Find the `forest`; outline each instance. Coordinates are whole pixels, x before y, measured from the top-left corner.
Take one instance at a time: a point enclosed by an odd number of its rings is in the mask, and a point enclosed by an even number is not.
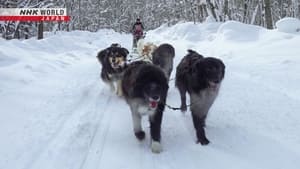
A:
[[[100,29],[112,29],[118,32],[123,32],[127,33],[131,31],[132,25],[136,18],[141,18],[147,30],[154,29],[164,24],[173,25],[179,22],[189,22],[200,23],[205,21],[208,16],[214,20],[220,22],[224,22],[228,20],[233,20],[248,24],[258,25],[270,29],[275,28],[275,22],[282,18],[289,17],[300,18],[300,0],[0,0],[0,8],[67,8],[68,15],[72,17],[70,22],[27,22],[5,21],[0,21],[0,33],[2,38],[7,39],[25,39],[33,37],[43,38],[43,32],[48,31],[52,32],[61,31],[65,31],[82,30],[95,32]]]

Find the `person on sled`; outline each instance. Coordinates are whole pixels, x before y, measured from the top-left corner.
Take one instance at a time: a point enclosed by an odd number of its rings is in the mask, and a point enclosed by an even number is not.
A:
[[[133,40],[133,48],[136,48],[137,46],[137,41],[142,38],[143,38],[143,33],[144,27],[140,19],[141,18],[137,18],[135,23],[134,24],[132,28]]]

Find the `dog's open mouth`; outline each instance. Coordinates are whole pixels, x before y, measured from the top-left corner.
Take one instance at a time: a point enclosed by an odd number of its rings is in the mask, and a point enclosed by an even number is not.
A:
[[[161,99],[157,98],[159,99],[155,99],[149,98],[149,107],[153,109],[157,108],[159,100]]]
[[[151,101],[150,103],[149,101],[149,106],[152,108],[156,108],[158,104],[159,103],[155,101]]]
[[[112,68],[116,69],[121,68],[121,65],[117,64],[112,64]]]

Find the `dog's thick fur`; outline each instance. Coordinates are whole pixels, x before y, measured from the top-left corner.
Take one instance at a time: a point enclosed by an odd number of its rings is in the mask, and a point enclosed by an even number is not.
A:
[[[193,123],[196,131],[197,139],[197,143],[202,143],[200,144],[205,145],[209,143],[209,141],[206,137],[204,128],[205,126],[205,121],[209,110],[214,101],[217,96],[221,83],[224,77],[225,71],[225,66],[221,60],[216,58],[209,57],[205,58],[201,55],[194,51],[188,49],[188,54],[183,58],[177,67],[176,74],[176,79],[175,84],[178,89],[180,93],[181,99],[181,111],[187,111],[186,98],[186,92],[188,92],[190,96],[190,109],[192,113]]]
[[[151,142],[151,146],[152,152],[157,153],[162,152],[162,147],[160,143],[161,137],[161,126],[162,118],[166,100],[168,88],[168,83],[166,78],[164,74],[160,68],[148,62],[141,61],[137,61],[130,64],[126,70],[123,77],[122,82],[122,86],[123,94],[127,103],[130,107],[133,123],[134,132],[137,139],[142,140],[145,138],[145,133],[142,128],[141,119],[143,115],[148,115],[150,123]]]
[[[150,42],[145,42],[144,39],[140,39],[137,43],[137,51],[140,57],[141,55],[142,59],[142,60],[146,61],[150,61],[151,63],[152,59],[152,54],[153,52],[157,47],[154,43]]]
[[[173,61],[175,54],[175,50],[173,46],[169,44],[162,44],[153,52],[152,56],[152,60],[153,64],[157,65],[160,67],[161,67],[165,74],[168,79],[169,80],[171,73],[173,69]]]
[[[120,83],[123,73],[127,66],[126,61],[127,56],[130,52],[126,49],[118,46],[119,45],[112,44],[111,46],[103,50],[98,53],[97,57],[99,61],[102,65],[101,75],[100,75],[102,80],[109,85],[112,91],[115,91],[115,87],[114,83],[118,83],[116,84],[117,89],[116,91],[117,95],[121,96],[122,94]]]

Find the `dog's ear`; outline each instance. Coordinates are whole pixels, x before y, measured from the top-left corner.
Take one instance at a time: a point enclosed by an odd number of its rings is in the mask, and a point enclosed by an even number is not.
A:
[[[202,77],[198,77],[201,76],[201,71],[198,70],[198,67],[199,69],[201,65],[198,65],[201,63],[197,62],[195,64],[194,62],[191,66],[190,72],[188,72],[192,75],[191,76],[193,82],[198,82],[198,79]]]
[[[202,69],[201,64],[199,61],[194,63],[193,63],[189,66],[191,66],[191,72],[190,72],[192,76],[192,77],[197,76],[199,76],[201,73],[200,69],[201,70]]]
[[[225,75],[225,69],[226,67],[222,60],[220,60],[220,64],[222,71],[223,79]]]
[[[103,65],[105,58],[106,54],[107,56],[108,50],[106,49],[101,50],[99,53],[98,51],[97,57],[101,64],[102,63]]]
[[[194,83],[192,84],[192,88],[197,92],[202,88],[206,88],[208,84],[207,79],[205,73],[205,65],[203,61],[204,60],[201,60],[196,62],[192,65],[192,69],[193,67],[191,74],[192,80]]]
[[[124,56],[126,56],[130,53],[129,52],[126,48],[121,48],[123,53],[124,53]]]
[[[110,47],[106,48],[107,53],[109,53],[113,51],[115,47]]]
[[[106,48],[104,51],[103,49],[104,52],[102,53],[106,56],[109,55],[110,51],[111,51],[111,47]]]

